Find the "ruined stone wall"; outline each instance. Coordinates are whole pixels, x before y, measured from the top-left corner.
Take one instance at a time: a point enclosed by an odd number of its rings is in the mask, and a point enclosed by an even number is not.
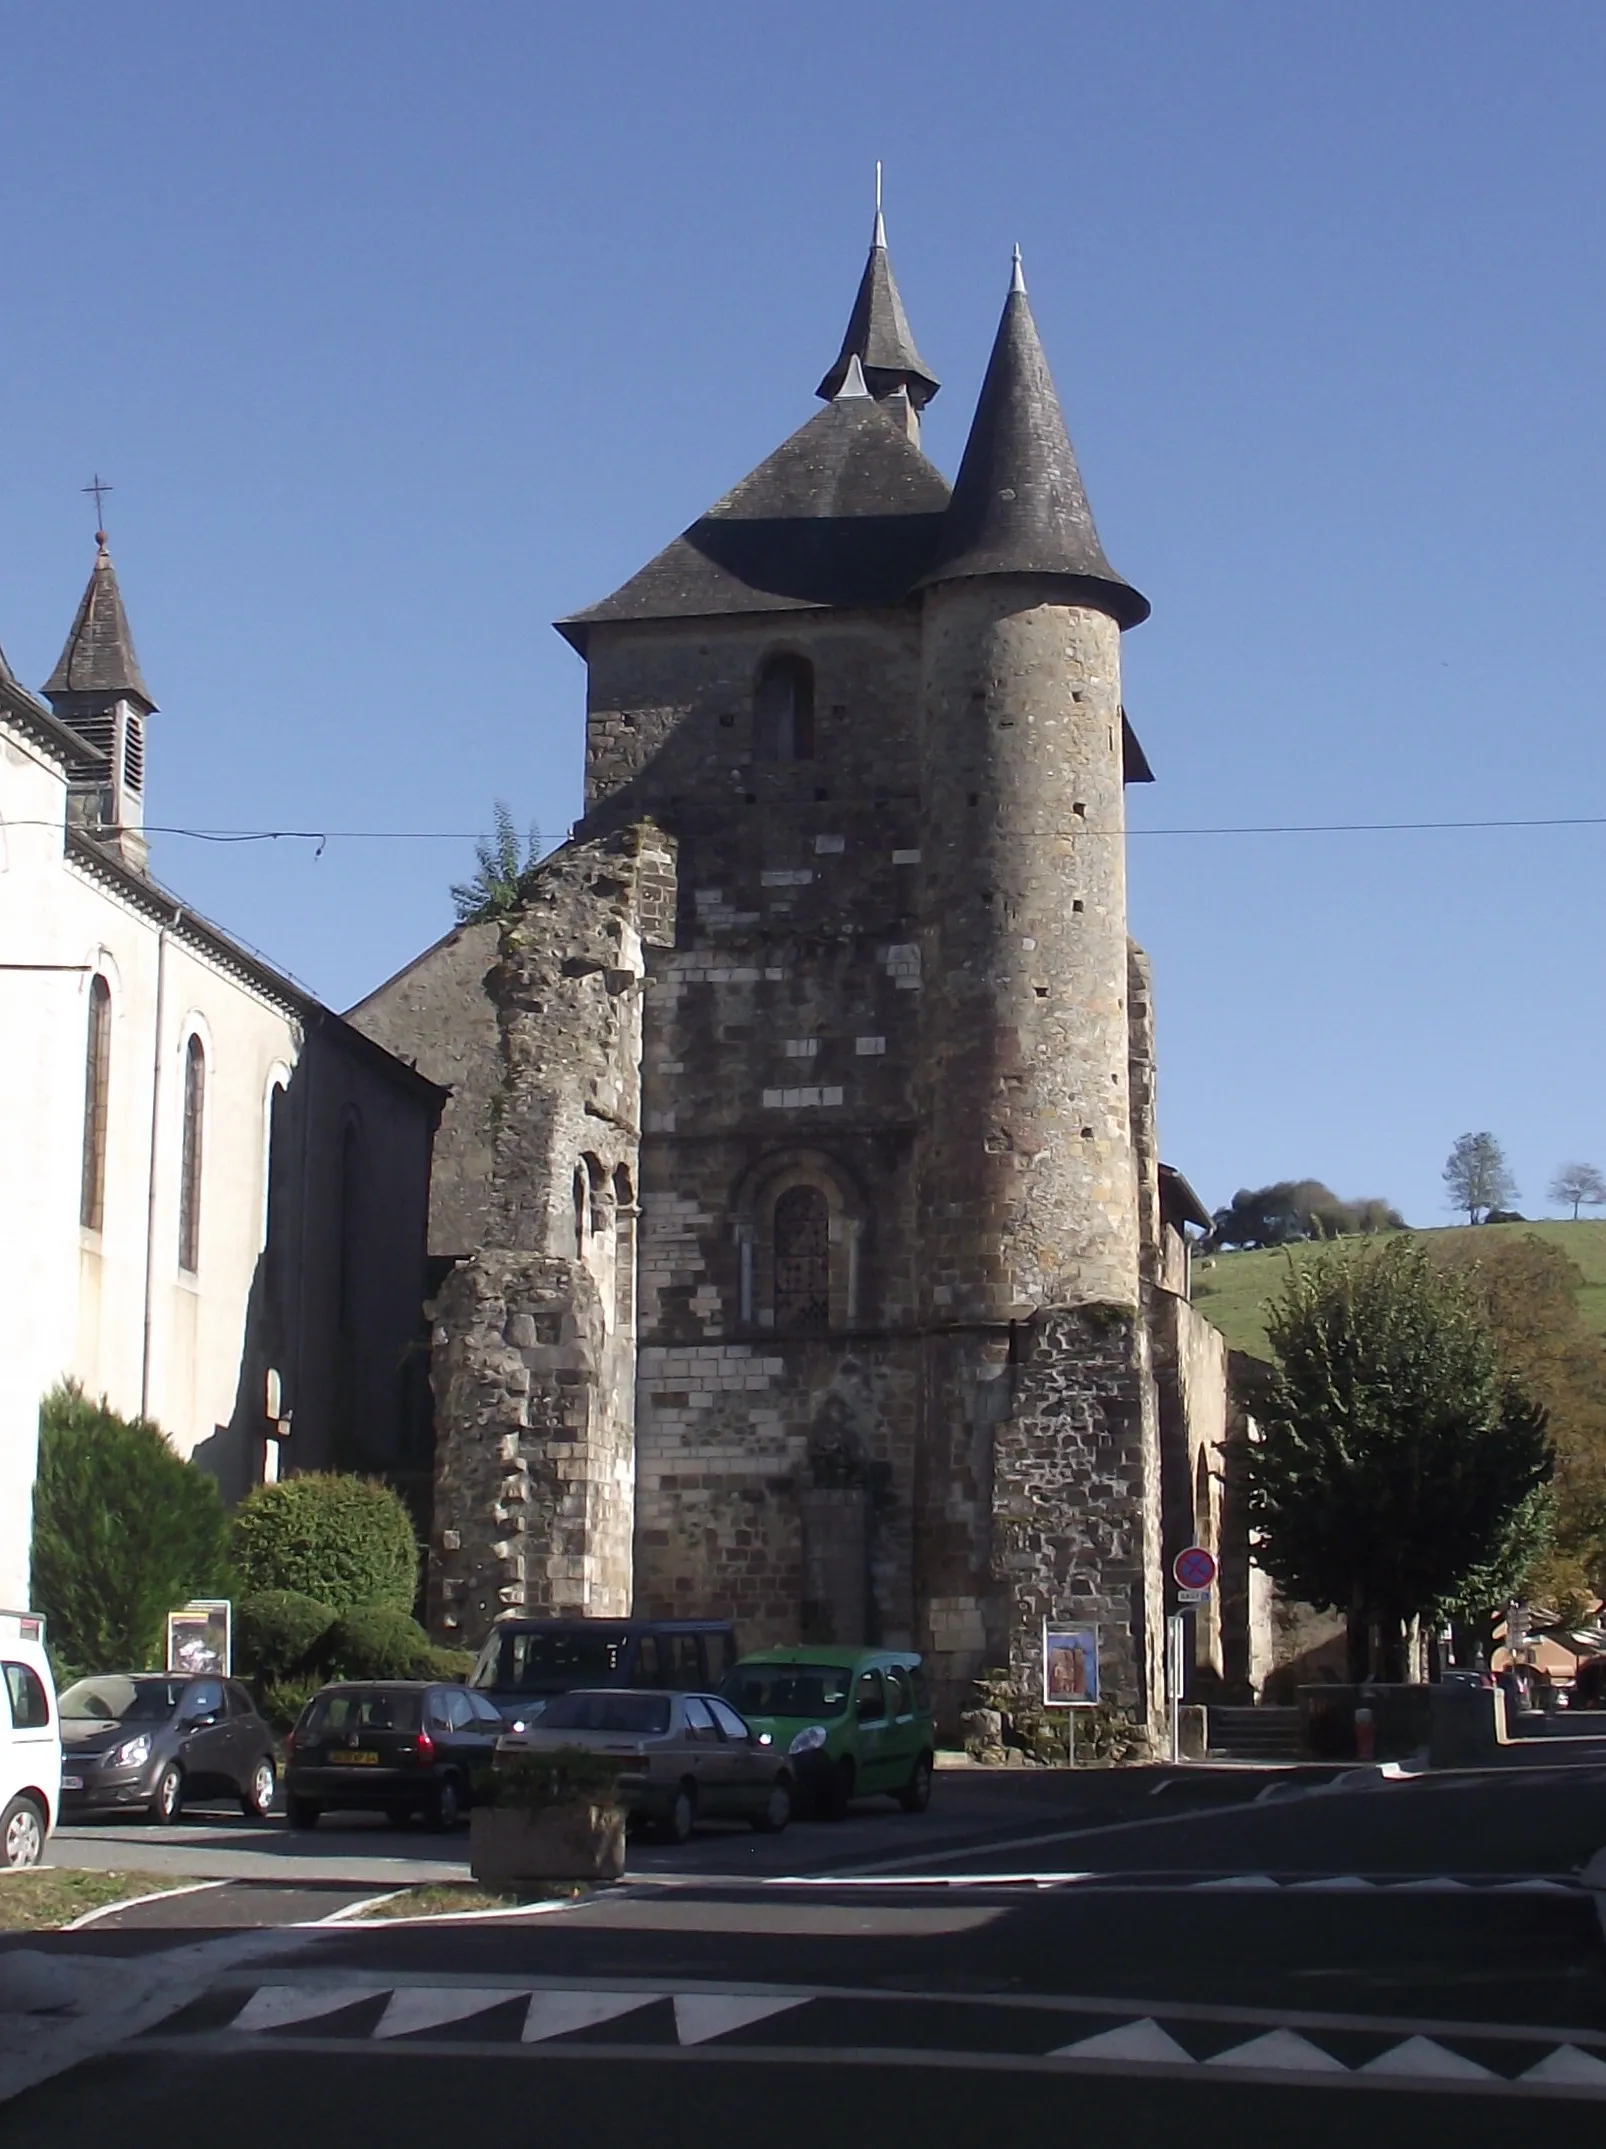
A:
[[[1228,1636],[1232,1636],[1234,1661],[1241,1652],[1246,1609],[1247,1533],[1242,1516],[1234,1510],[1232,1543],[1227,1528],[1226,1480],[1229,1431],[1228,1350],[1225,1338],[1183,1296],[1156,1286],[1147,1299],[1158,1399],[1164,1499],[1163,1567],[1166,1611],[1179,1609],[1171,1567],[1178,1553],[1195,1542],[1216,1554],[1221,1571],[1215,1594],[1207,1604],[1184,1609],[1190,1625],[1191,1665],[1206,1678],[1228,1676]]]
[[[646,943],[672,936],[675,895],[674,845],[648,823],[569,844],[544,863],[521,908],[502,922],[487,985],[497,1017],[499,1078],[489,1114],[494,1138],[482,1244],[448,1276],[435,1301],[432,1364],[437,1434],[430,1612],[437,1633],[474,1646],[499,1611],[627,1613],[631,1605],[635,1475],[635,1339],[642,999]]]

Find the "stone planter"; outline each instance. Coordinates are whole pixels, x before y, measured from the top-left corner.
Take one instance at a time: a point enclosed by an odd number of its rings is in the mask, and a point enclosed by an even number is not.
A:
[[[533,1811],[502,1807],[475,1807],[470,1813],[470,1865],[474,1879],[489,1892],[512,1893],[552,1880],[614,1880],[623,1873],[625,1858],[625,1816],[619,1807],[578,1800]]]

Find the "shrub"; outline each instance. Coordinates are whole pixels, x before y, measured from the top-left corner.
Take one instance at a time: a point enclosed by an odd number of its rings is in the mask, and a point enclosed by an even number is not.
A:
[[[472,1652],[440,1647],[430,1647],[427,1652],[427,1664],[420,1676],[443,1681],[466,1682],[477,1660]]]
[[[320,1645],[338,1617],[331,1607],[295,1590],[258,1591],[241,1598],[234,1606],[233,1644],[237,1664],[244,1673],[270,1683],[297,1678],[316,1660]]]
[[[47,1618],[50,1643],[60,1663],[87,1672],[141,1669],[162,1663],[166,1614],[193,1596],[219,1594],[227,1571],[228,1522],[216,1482],[204,1471],[180,1457],[157,1426],[146,1419],[126,1419],[68,1382],[52,1390],[42,1404],[33,1515],[32,1590],[34,1604]]]
[[[384,1605],[409,1615],[416,1595],[419,1557],[411,1516],[395,1492],[379,1482],[350,1475],[311,1473],[255,1488],[239,1506],[232,1523],[233,1561],[246,1592],[293,1591],[343,1612],[359,1607]]]
[[[320,1689],[323,1682],[317,1679],[280,1681],[269,1683],[263,1688],[258,1703],[259,1712],[281,1739],[294,1725],[306,1705]]]
[[[330,1630],[319,1651],[329,1676],[352,1679],[405,1679],[433,1676],[430,1669],[431,1647],[426,1633],[411,1617],[384,1605],[361,1607],[343,1614]]]

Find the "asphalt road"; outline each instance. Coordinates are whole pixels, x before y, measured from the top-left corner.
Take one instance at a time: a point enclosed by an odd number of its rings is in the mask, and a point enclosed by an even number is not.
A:
[[[1103,1789],[986,1777],[962,1791],[946,1837],[870,1813],[831,1834],[842,1854],[829,1858],[798,1828],[791,1874],[707,1868],[737,1851],[703,1838],[687,1863],[570,1908],[479,1923],[228,1936],[86,1932],[106,1979],[173,1976],[96,2051],[93,2021],[57,2033],[78,2063],[25,2091],[0,2114],[5,2143],[137,2149],[206,2135],[207,2113],[231,2149],[281,2149],[289,2136],[416,2143],[464,2130],[520,2144],[579,2129],[598,2147],[706,2143],[735,2128],[790,2149],[833,2135],[958,2145],[998,2133],[1099,2145],[1174,2138],[1192,2145],[1394,2145],[1597,2144],[1606,2136],[1606,1943],[1575,1869],[1606,1841],[1606,1782],[1445,1778],[1212,1810],[1128,1776]]]

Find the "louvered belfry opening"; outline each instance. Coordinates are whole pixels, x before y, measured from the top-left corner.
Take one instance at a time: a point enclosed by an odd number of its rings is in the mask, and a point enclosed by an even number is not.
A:
[[[814,1186],[799,1185],[786,1189],[776,1201],[774,1213],[774,1311],[777,1331],[793,1333],[821,1332],[829,1328],[829,1210],[825,1192]]]

